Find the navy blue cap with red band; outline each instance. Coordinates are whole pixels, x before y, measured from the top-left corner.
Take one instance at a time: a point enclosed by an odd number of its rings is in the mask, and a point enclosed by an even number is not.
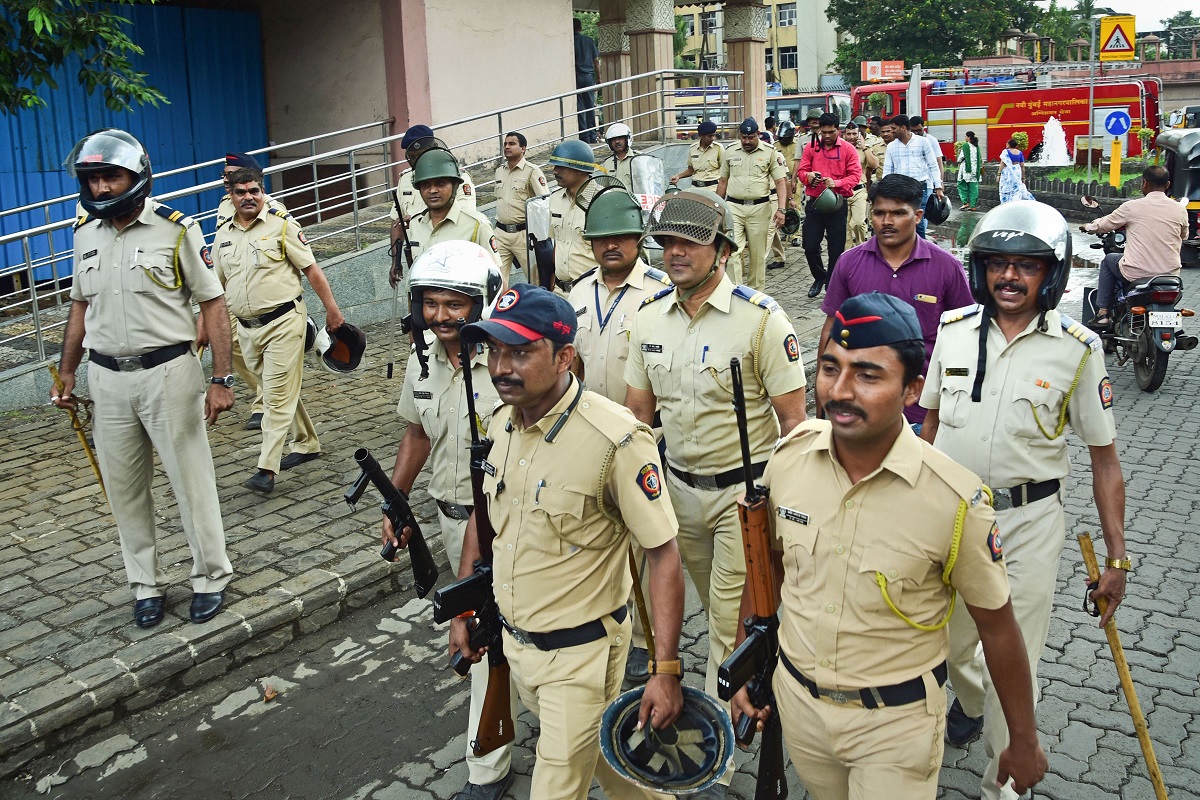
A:
[[[577,316],[573,308],[567,300],[541,287],[526,283],[514,285],[500,297],[489,318],[466,326],[462,330],[462,336],[469,342],[481,342],[490,336],[508,345],[526,344],[544,338],[559,344],[571,344],[575,339]]]
[[[862,349],[909,341],[924,341],[917,315],[913,307],[896,297],[878,292],[872,292],[848,298],[836,312],[830,338],[848,349]]]

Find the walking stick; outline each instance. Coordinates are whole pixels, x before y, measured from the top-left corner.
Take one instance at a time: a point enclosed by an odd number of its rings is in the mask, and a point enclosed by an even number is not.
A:
[[[73,428],[77,435],[87,458],[94,472],[106,501],[108,500],[103,478],[94,453],[90,445],[85,431],[87,422],[90,418],[90,412],[86,413],[87,420],[81,421],[76,410],[68,407],[67,411]],[[56,392],[61,396],[65,388],[56,365],[48,362],[47,366],[52,376]],[[91,402],[80,398],[76,398],[77,403],[87,410]]]
[[[1146,721],[1137,698],[1131,675],[1119,637],[1114,614],[1103,627],[1105,631],[1125,697],[1128,705],[1145,762],[1158,800],[1169,800],[1150,738]],[[1090,534],[1086,532],[1077,536],[1090,584],[1094,585],[1099,581],[1100,573]],[[1109,604],[1107,598],[1100,597],[1095,606],[1100,616],[1106,612]]]

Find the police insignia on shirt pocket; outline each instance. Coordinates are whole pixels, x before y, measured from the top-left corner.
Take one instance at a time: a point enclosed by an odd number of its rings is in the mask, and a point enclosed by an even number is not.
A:
[[[987,543],[993,562],[1003,559],[1003,553],[1001,537],[997,524],[994,523],[988,536]]]
[[[944,370],[944,376],[949,377],[967,377],[971,374],[969,368],[951,368],[949,367]]]
[[[800,352],[797,337],[793,334],[789,334],[784,341],[784,349],[789,362],[797,362],[800,358]]]
[[[661,344],[641,343],[641,351],[647,353],[664,353],[663,347]]]
[[[1105,376],[1099,385],[1099,395],[1103,409],[1107,410],[1112,408],[1113,404],[1113,389],[1109,378]]]
[[[639,470],[637,481],[639,487],[649,500],[653,501],[660,498],[662,491],[662,484],[657,465],[653,463],[648,463]]]
[[[783,506],[779,506],[777,510],[777,514],[780,518],[804,525],[808,525],[810,518],[808,514]]]

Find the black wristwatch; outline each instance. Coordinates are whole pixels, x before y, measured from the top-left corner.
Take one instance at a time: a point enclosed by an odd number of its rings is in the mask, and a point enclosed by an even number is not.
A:
[[[210,384],[222,385],[228,388],[232,388],[234,384],[235,376],[232,374],[222,377],[213,376],[210,380]]]

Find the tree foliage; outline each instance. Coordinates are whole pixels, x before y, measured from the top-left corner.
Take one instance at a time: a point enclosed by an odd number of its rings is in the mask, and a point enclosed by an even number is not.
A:
[[[165,95],[145,83],[147,74],[135,70],[130,58],[144,53],[125,31],[129,21],[118,14],[116,8],[138,4],[152,4],[157,0],[111,0],[102,4],[93,0],[0,0],[0,40],[4,41],[0,54],[0,112],[11,114],[19,110],[47,105],[40,93],[46,88],[58,89],[55,73],[73,57],[78,57],[80,65],[76,78],[88,95],[100,90],[108,107],[116,112],[137,104],[166,102]]]

